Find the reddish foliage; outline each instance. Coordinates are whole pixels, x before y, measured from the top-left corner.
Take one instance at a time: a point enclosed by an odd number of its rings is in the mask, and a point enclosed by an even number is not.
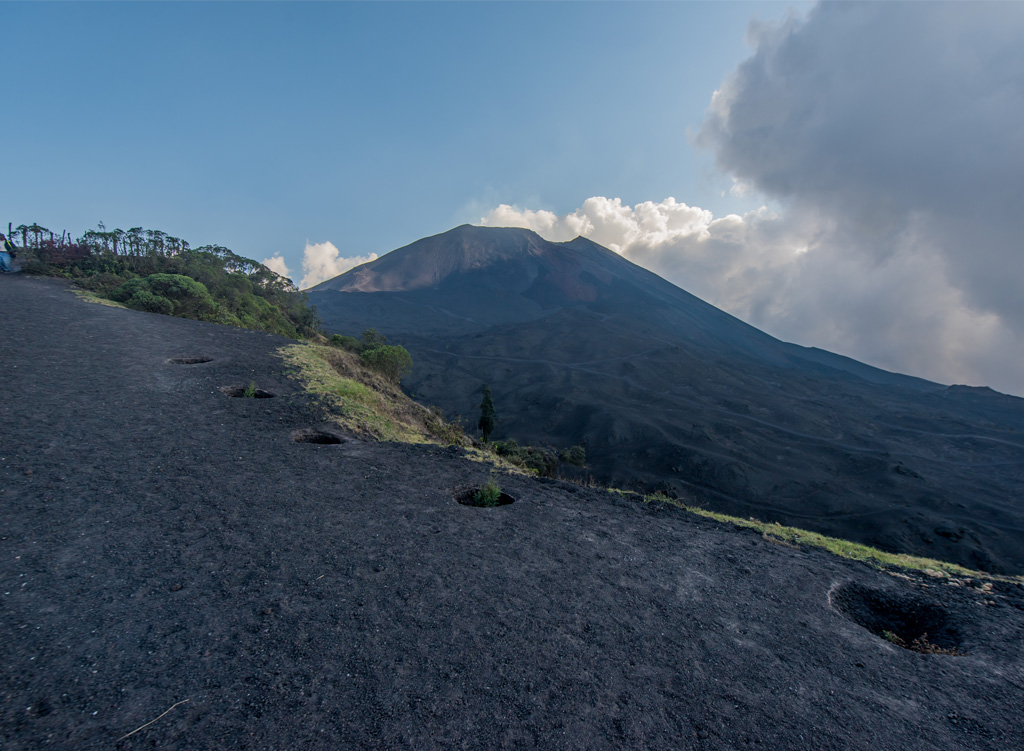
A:
[[[88,246],[80,244],[62,242],[58,240],[48,240],[40,243],[35,251],[39,260],[49,265],[56,266],[67,266],[83,261],[91,255],[91,251]]]

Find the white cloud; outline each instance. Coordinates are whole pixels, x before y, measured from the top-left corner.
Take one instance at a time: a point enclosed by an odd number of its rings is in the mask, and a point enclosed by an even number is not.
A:
[[[547,239],[557,242],[569,240],[588,231],[587,227],[578,223],[575,215],[569,215],[560,218],[552,212],[544,210],[534,211],[511,206],[507,204],[502,204],[489,212],[480,222],[486,226],[518,227],[532,229]]]
[[[290,278],[290,271],[280,253],[270,258],[266,258],[261,261],[262,264],[276,273],[282,276]]]
[[[807,251],[792,261],[774,300],[758,290],[764,279],[751,279],[749,315],[788,335],[893,368],[948,381],[970,381],[1024,395],[1024,296],[1019,292],[1024,273],[1024,214],[1019,207],[1024,191],[1024,88],[1024,3],[820,3],[805,18],[754,27],[747,37],[755,50],[715,91],[696,142],[714,152],[717,166],[739,184],[787,205],[779,226],[807,234]]]
[[[366,256],[348,257],[341,257],[338,249],[332,242],[312,243],[306,242],[302,264],[304,275],[298,288],[306,289],[339,275],[357,266],[377,259],[378,255],[374,252]]]

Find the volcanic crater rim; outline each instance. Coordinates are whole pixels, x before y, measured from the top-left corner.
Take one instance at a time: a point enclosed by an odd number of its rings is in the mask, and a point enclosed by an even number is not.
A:
[[[335,445],[344,443],[344,439],[337,435],[328,431],[306,428],[308,429],[300,429],[292,432],[291,439],[297,443],[307,443],[323,445]]]
[[[234,398],[245,398],[243,397],[262,399],[275,397],[274,393],[261,389],[253,388],[249,386],[224,386],[219,388],[226,396]]]

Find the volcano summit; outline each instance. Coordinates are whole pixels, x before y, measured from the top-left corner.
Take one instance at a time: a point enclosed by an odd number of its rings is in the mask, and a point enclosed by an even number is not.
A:
[[[785,343],[733,317],[588,239],[553,244],[526,229],[465,226],[408,245],[313,288],[309,294],[330,331],[351,334],[373,327],[410,349],[416,366],[404,383],[417,398],[474,422],[482,383],[491,385],[498,417],[495,438],[556,447],[585,445],[590,475],[603,484],[671,492],[724,512],[790,524],[890,550],[943,559],[994,572],[1024,572],[1024,400],[981,388],[944,385],[882,370],[827,351]]]

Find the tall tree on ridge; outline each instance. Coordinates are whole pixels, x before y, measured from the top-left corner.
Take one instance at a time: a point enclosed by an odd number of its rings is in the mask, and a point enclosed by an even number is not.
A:
[[[478,424],[479,429],[482,431],[484,443],[487,443],[494,427],[495,421],[495,412],[493,403],[492,392],[488,385],[484,384],[482,388],[483,398],[481,405],[481,415]]]

